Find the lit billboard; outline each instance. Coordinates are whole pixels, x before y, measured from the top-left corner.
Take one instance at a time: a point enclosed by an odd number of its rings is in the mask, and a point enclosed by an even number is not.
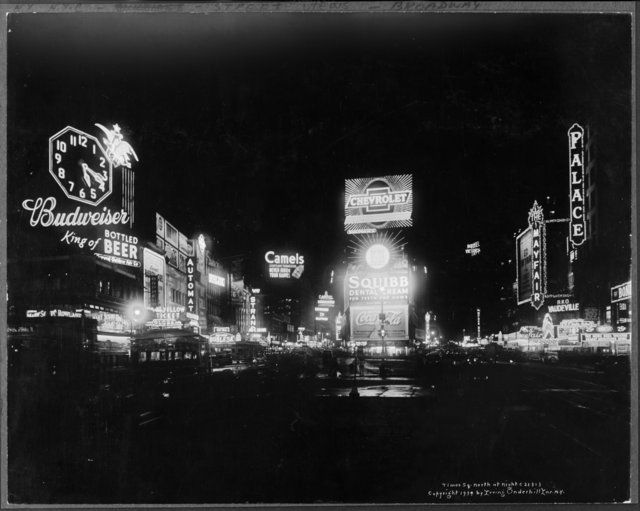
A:
[[[117,123],[112,131],[99,124],[95,124],[108,136],[102,139],[68,125],[50,137],[48,143],[48,168],[51,187],[46,196],[29,197],[21,201],[22,208],[28,213],[30,228],[45,229],[57,238],[64,251],[88,253],[111,263],[136,268],[141,267],[138,239],[129,232],[133,222],[133,185],[125,188],[125,173],[130,172],[131,164],[129,157],[135,154],[131,146],[124,140]],[[114,193],[117,183],[122,183],[123,189],[121,196]]]
[[[365,271],[361,271],[356,273],[348,274],[345,280],[345,303],[351,304],[374,303],[379,303],[383,301],[386,303],[397,302],[408,303],[409,297],[409,274],[408,270],[398,270],[396,271],[390,271],[383,274]]]
[[[532,259],[532,232],[529,227],[516,238],[516,260],[517,282],[517,300],[519,305],[529,302],[531,297],[532,283],[531,279]]]
[[[270,279],[299,279],[304,271],[305,257],[298,253],[282,253],[272,250],[265,252],[264,259],[267,263],[268,275]]]
[[[412,223],[412,207],[413,203],[412,174],[404,174],[370,178],[357,178],[345,180],[345,230],[348,234],[369,233],[382,229],[411,227]]]
[[[380,305],[376,304],[369,305],[352,305],[350,311],[350,319],[351,341],[377,341],[381,340],[380,333],[380,322],[379,315],[381,311]],[[409,336],[408,304],[384,304],[384,311],[386,322],[384,328],[386,333],[385,340],[390,341],[398,341],[407,340]]]
[[[578,124],[573,124],[568,131],[569,151],[569,184],[570,196],[569,200],[570,204],[570,238],[571,242],[574,247],[578,246],[584,243],[586,235],[585,214],[584,208],[585,204],[584,161],[584,129]]]

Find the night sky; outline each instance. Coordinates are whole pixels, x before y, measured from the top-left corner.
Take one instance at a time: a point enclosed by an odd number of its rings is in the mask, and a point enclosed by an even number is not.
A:
[[[218,239],[217,256],[246,252],[259,262],[265,248],[289,248],[307,254],[309,275],[315,279],[344,256],[343,196],[344,178],[405,173],[414,174],[414,227],[406,233],[412,255],[444,274],[439,293],[452,284],[446,280],[446,259],[463,252],[466,243],[480,239],[487,243],[510,236],[525,223],[532,200],[552,196],[561,210],[567,209],[567,129],[574,121],[597,126],[601,152],[618,172],[629,172],[630,17],[609,15],[303,14],[23,14],[9,16],[8,54],[9,142],[9,193],[11,213],[35,185],[34,180],[47,181],[47,138],[68,124],[90,131],[94,123],[119,123],[141,160],[136,167],[136,215],[139,226],[150,230],[157,210],[188,235],[204,230]]]

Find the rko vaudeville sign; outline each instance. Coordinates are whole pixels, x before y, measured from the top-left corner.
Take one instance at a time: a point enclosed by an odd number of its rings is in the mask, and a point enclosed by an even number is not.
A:
[[[62,245],[94,254],[98,258],[117,264],[132,267],[140,267],[137,237],[131,233],[134,192],[132,163],[139,160],[132,146],[125,140],[119,125],[115,123],[111,129],[96,123],[96,134],[91,134],[70,126],[65,127],[49,138],[48,163],[51,191],[49,195],[27,198],[22,201],[22,206],[29,214],[29,223],[32,228],[41,228],[54,232]],[[116,183],[121,185],[122,192],[118,194]]]

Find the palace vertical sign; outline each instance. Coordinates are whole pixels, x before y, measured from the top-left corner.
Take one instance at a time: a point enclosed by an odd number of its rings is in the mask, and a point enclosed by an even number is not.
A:
[[[574,123],[568,131],[569,147],[570,204],[570,240],[573,246],[576,247],[584,243],[586,235],[584,204],[585,197],[584,182],[584,130],[579,124]]]
[[[534,206],[530,209],[528,219],[531,230],[532,254],[532,258],[531,281],[532,285],[531,296],[531,304],[537,311],[544,304],[544,288],[543,284],[544,260],[544,233],[545,227],[542,207],[538,205],[537,201],[534,201]]]

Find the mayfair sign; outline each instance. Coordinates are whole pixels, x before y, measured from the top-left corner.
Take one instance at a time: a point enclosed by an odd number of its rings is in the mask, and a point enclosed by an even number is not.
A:
[[[544,302],[543,262],[544,260],[544,249],[543,245],[544,241],[544,231],[545,227],[542,207],[538,205],[537,201],[534,201],[534,206],[530,209],[528,219],[532,234],[531,238],[532,242],[532,267],[531,280],[532,284],[531,301],[531,305],[538,311]]]
[[[585,204],[584,173],[584,130],[579,124],[574,123],[568,131],[569,145],[569,165],[570,199],[570,241],[574,247],[578,246],[584,243],[586,237],[585,216],[584,208]]]

